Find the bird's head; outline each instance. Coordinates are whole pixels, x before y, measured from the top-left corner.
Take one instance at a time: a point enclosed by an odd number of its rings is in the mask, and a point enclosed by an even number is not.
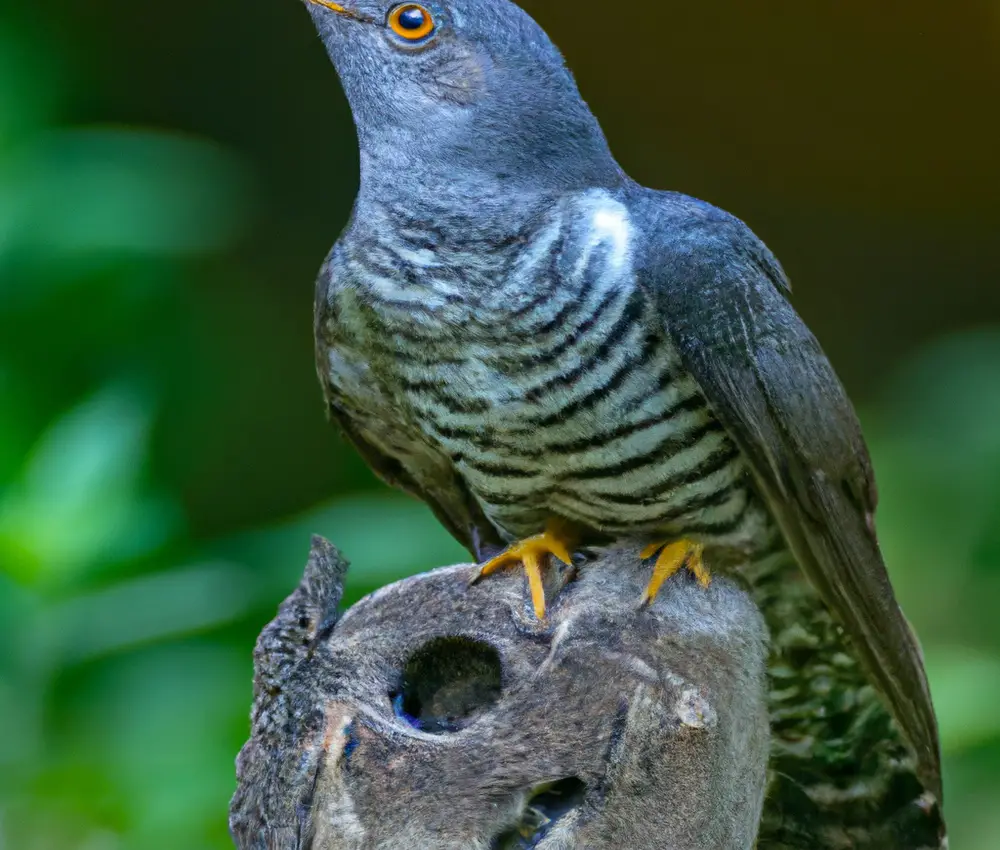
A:
[[[418,3],[389,0],[305,0],[337,71],[353,112],[361,146],[363,178],[376,176],[364,172],[407,169],[411,180],[429,182],[486,178],[509,186],[536,185],[553,188],[615,184],[622,179],[598,124],[582,99],[560,53],[537,23],[510,0],[428,0]]]

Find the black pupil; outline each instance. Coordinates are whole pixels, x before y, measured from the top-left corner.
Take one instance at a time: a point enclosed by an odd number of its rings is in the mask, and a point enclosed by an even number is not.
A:
[[[399,16],[399,23],[402,28],[410,30],[417,30],[424,26],[425,22],[425,11],[416,7],[411,7],[402,11]]]

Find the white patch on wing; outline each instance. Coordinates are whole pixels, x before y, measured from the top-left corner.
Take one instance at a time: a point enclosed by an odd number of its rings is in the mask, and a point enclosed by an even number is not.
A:
[[[583,275],[591,261],[594,250],[601,249],[600,260],[603,272],[599,277],[604,280],[622,273],[629,273],[632,235],[632,229],[627,208],[603,190],[590,190],[579,199],[576,215],[584,216],[589,226],[580,233],[580,245],[575,271],[577,276]]]
[[[628,222],[622,210],[616,209],[599,209],[594,213],[593,224],[598,239],[610,238],[615,243],[615,254],[623,257],[627,251],[630,233]]]
[[[612,248],[610,262],[617,268],[621,268],[628,260],[631,237],[631,229],[627,212],[624,206],[616,202],[605,200],[603,204],[594,210],[592,217],[593,237],[593,244],[599,244],[610,241]]]

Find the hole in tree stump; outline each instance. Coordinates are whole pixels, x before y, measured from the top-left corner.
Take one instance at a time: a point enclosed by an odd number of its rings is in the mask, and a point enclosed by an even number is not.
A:
[[[542,784],[534,789],[528,799],[518,824],[495,837],[491,844],[491,850],[528,850],[535,847],[548,833],[560,819],[583,804],[587,790],[586,784],[577,777],[568,777],[555,782]]]
[[[404,668],[399,689],[390,695],[396,715],[415,728],[434,734],[453,733],[465,728],[496,703],[501,695],[501,662],[497,650],[487,643],[464,637],[443,637],[431,641],[413,653]]]

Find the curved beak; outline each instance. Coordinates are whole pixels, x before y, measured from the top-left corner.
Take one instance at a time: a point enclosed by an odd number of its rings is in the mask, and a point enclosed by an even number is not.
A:
[[[313,4],[322,6],[338,14],[347,15],[349,14],[348,10],[343,6],[330,0],[308,0]]]
[[[306,0],[307,3],[327,9],[339,15],[349,19],[366,23],[376,23],[375,19],[332,0]]]
[[[307,0],[307,2],[323,7],[343,16],[354,18],[360,17],[355,13],[344,6],[331,0]]]

